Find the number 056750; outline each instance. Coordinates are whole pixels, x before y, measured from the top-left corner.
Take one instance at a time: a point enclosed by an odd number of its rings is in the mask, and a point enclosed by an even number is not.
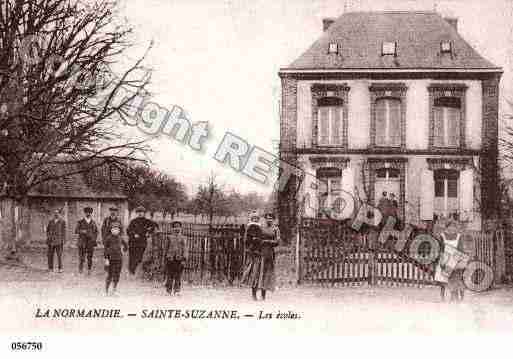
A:
[[[11,350],[16,351],[38,351],[42,350],[43,347],[42,342],[12,342],[11,345]]]

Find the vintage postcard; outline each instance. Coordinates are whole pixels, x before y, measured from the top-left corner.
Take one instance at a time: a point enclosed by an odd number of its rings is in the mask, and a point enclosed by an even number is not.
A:
[[[456,344],[483,335],[513,334],[513,16],[512,0],[372,0],[0,0],[0,352],[10,357],[25,354],[61,357],[79,349],[77,355],[133,355],[143,341],[159,355],[180,355],[173,338],[189,338],[187,356],[203,349],[208,356],[212,347],[200,338],[217,338],[212,345],[232,348],[248,341],[258,356],[272,349],[267,340],[285,337],[301,337],[376,338],[414,336],[440,336]],[[369,352],[344,352],[366,357],[381,346],[360,342]],[[226,354],[245,355],[244,349]]]

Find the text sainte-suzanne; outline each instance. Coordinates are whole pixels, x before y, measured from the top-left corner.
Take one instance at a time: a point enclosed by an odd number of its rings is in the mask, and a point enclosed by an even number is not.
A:
[[[84,308],[36,308],[35,318],[51,318],[70,319],[74,318],[81,319],[115,319],[120,318],[135,317],[143,319],[214,319],[229,320],[245,318],[252,318],[260,320],[275,319],[299,319],[302,317],[297,313],[291,310],[285,311],[265,312],[260,310],[255,314],[241,314],[238,310],[216,309],[143,309],[138,312],[123,314],[120,309],[110,308],[94,308],[90,309]]]

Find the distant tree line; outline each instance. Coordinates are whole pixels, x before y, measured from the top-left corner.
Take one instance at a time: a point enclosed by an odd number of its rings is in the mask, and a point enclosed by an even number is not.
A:
[[[121,174],[115,184],[108,180],[101,183],[97,182],[93,185],[97,188],[113,190],[113,186],[121,189],[128,198],[129,211],[140,205],[144,206],[151,214],[159,212],[165,217],[174,217],[181,214],[186,214],[206,218],[210,223],[215,218],[244,216],[251,212],[267,208],[267,201],[266,197],[256,192],[242,194],[233,189],[227,190],[217,180],[215,175],[210,175],[206,184],[199,186],[195,194],[191,196],[187,194],[184,184],[169,174],[149,166],[136,163],[130,166],[119,167]]]
[[[194,197],[189,200],[185,212],[197,216],[203,216],[208,218],[209,223],[212,223],[214,217],[222,217],[243,216],[253,211],[261,210],[267,208],[267,201],[264,196],[256,192],[250,192],[243,195],[235,190],[225,190],[224,186],[219,183],[215,175],[211,173],[205,185],[200,185]]]

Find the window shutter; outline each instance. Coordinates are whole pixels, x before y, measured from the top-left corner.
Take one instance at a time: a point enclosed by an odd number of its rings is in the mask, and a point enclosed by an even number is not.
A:
[[[303,207],[302,216],[305,217],[313,218],[316,216],[317,210],[315,201],[311,198],[310,193],[306,193],[303,199]]]
[[[342,108],[340,107],[330,107],[332,123],[331,126],[332,131],[331,136],[332,134],[332,140],[331,144],[336,145],[340,145],[342,142],[342,125],[341,116]]]
[[[376,145],[381,146],[386,145],[385,133],[386,123],[386,100],[377,100],[375,108],[375,117],[376,141]]]
[[[422,220],[433,220],[434,204],[434,178],[433,171],[428,170],[424,170],[421,177],[421,186],[420,191],[421,195],[420,218]]]
[[[435,146],[440,147],[445,145],[444,142],[443,138],[444,134],[444,128],[443,124],[444,124],[443,118],[444,114],[443,108],[435,106],[433,110],[434,122],[434,140],[433,142]]]
[[[328,117],[329,108],[327,107],[320,107],[319,110],[318,122],[319,132],[319,143],[324,145],[328,144],[329,140],[329,115]]]
[[[354,193],[354,175],[352,167],[348,167],[344,169],[342,176],[342,190],[343,190],[353,195]]]
[[[349,167],[348,167],[344,169],[342,176],[342,190],[354,196],[354,175],[353,168]],[[352,214],[353,209],[354,211],[354,205],[356,204],[352,203],[354,204],[345,204],[344,210],[342,213],[342,218],[349,218]]]
[[[460,182],[459,199],[460,215],[460,219],[466,221],[471,221],[473,218],[473,203],[474,199],[473,186],[473,169],[466,169],[460,172]]]
[[[399,146],[401,143],[401,102],[398,100],[389,100],[389,126],[390,144],[394,146]]]
[[[460,113],[460,108],[447,108],[448,118],[448,136],[449,146],[453,146],[455,147],[459,145],[459,141],[460,133],[459,135]]]

